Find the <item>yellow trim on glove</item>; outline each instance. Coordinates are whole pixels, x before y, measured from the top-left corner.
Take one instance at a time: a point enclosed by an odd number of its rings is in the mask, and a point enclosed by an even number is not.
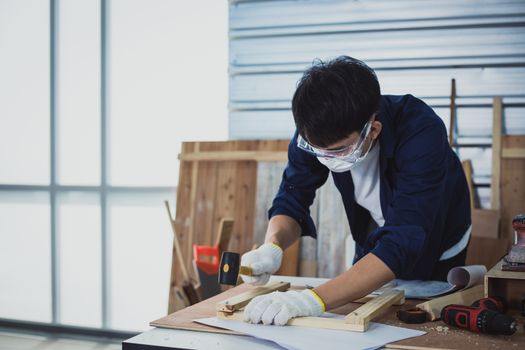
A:
[[[283,248],[282,248],[278,245],[275,243],[272,242],[270,243],[281,250],[281,252],[284,252]]]
[[[325,308],[325,304],[324,302],[321,298],[313,289],[309,289],[313,295],[318,301],[321,305],[322,307],[322,312],[325,312],[326,306]]]

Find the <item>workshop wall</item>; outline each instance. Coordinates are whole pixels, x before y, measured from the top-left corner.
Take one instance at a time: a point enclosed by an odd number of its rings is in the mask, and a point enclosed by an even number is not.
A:
[[[476,144],[478,147],[461,147],[457,150],[461,158],[473,159],[474,181],[483,208],[490,206],[492,96],[503,96],[504,110],[504,132],[508,134],[525,134],[525,22],[525,2],[521,0],[491,0],[469,1],[442,0],[418,1],[345,1],[341,0],[257,1],[230,1],[229,7],[230,18],[229,25],[230,48],[229,67],[229,135],[231,139],[271,139],[290,138],[294,129],[290,103],[296,84],[304,69],[310,66],[315,58],[325,59],[345,54],[364,60],[377,72],[384,94],[412,94],[424,100],[436,110],[448,127],[449,111],[450,80],[455,77],[457,85],[457,97],[458,144]]]

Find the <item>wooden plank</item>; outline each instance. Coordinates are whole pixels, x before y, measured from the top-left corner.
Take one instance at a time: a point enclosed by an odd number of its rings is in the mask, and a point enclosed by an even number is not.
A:
[[[193,219],[193,227],[194,227],[192,240],[193,244],[204,245],[212,245],[215,241],[214,233],[218,231],[218,224],[214,226],[214,222],[216,219],[216,214],[217,206],[219,201],[217,197],[216,199],[218,175],[217,163],[210,162],[205,164],[199,164],[199,173],[196,199],[194,203],[196,216]],[[187,257],[191,260],[191,254]]]
[[[338,319],[318,317],[313,317],[309,316],[307,317],[300,317],[292,318],[288,320],[287,325],[313,328],[322,329],[330,329],[337,330],[352,331],[363,332],[361,325],[357,325],[346,323],[342,319]],[[243,311],[236,311],[238,312],[230,313],[218,312],[216,317],[229,320],[243,321]]]
[[[178,160],[185,161],[197,161],[201,162],[210,161],[216,162],[225,161],[287,161],[287,152],[282,151],[278,152],[270,151],[213,151],[208,152],[181,153]]]
[[[182,254],[181,248],[179,244],[174,221],[172,218],[170,209],[168,201],[165,201],[165,206],[168,216],[173,232],[173,239],[175,250],[175,254],[183,275],[182,288],[188,300],[189,304],[195,304],[199,302],[200,298],[194,286],[193,282],[190,278],[187,270],[185,264]],[[172,291],[175,293],[178,291],[174,290]],[[175,301],[171,301],[173,302],[175,308]],[[172,296],[177,298],[177,295]]]
[[[177,196],[176,215],[174,224],[176,232],[178,233],[179,243],[182,250],[190,243],[188,239],[188,234],[190,223],[190,209],[189,205],[191,194],[191,181],[192,165],[188,162],[180,162],[179,173],[179,179],[177,189]],[[181,265],[177,261],[175,244],[173,244],[172,251],[172,258],[170,278],[170,289],[168,295],[168,315],[177,310],[177,302],[174,298],[176,295],[175,287],[182,287],[183,274],[181,269]],[[192,151],[194,147],[194,143],[190,142],[183,142],[181,149],[181,153]],[[171,231],[169,234],[174,235]]]
[[[495,265],[507,252],[509,247],[509,243],[508,239],[504,238],[471,237],[467,252],[466,265],[484,265],[488,268]]]
[[[501,142],[502,136],[502,97],[494,97],[493,102],[493,122],[492,145],[492,161],[491,196],[491,209],[500,209],[501,199],[500,193],[501,175],[501,152],[502,146]]]
[[[391,289],[384,292],[379,296],[366,303],[362,306],[348,314],[345,318],[345,322],[354,326],[359,331],[366,331],[369,326],[369,322],[375,318],[380,314],[384,312],[394,304],[400,302],[404,302],[404,291],[395,289]]]
[[[475,301],[483,297],[484,293],[484,285],[478,285],[468,289],[460,291],[424,302],[417,305],[420,309],[426,310],[429,315],[430,320],[434,321],[440,318],[441,310],[446,306],[452,304],[467,305],[471,305]]]
[[[215,191],[215,199],[213,204],[214,208],[214,212],[210,224],[212,225],[211,232],[219,232],[219,228],[222,218],[229,217],[235,221],[235,203],[237,199],[235,184],[237,180],[236,162],[232,161],[228,161],[226,162],[213,162],[216,166],[216,180],[214,188],[210,188],[210,191]],[[231,142],[227,142],[219,144],[216,142],[211,144],[214,150],[225,150],[229,151],[234,150],[235,144]],[[228,245],[234,232],[232,231],[228,239]],[[208,161],[209,164],[213,163]]]
[[[473,170],[472,163],[470,159],[467,159],[462,161],[462,165],[465,175],[467,183],[468,189],[469,189],[470,205],[471,209],[475,209],[475,189],[473,183]]]
[[[259,162],[257,166],[257,183],[255,212],[254,231],[253,242],[259,245],[263,244],[265,237],[268,224],[268,211],[278,190],[286,164],[285,162]]]
[[[367,303],[372,300],[380,296],[380,295],[371,293],[366,296],[353,301],[351,302],[355,303],[359,303],[362,304]],[[399,306],[404,304],[405,303],[405,299],[404,298],[397,301],[396,301],[391,305],[394,305]]]
[[[251,300],[257,296],[267,294],[276,291],[287,291],[290,287],[290,282],[276,282],[271,284],[263,286],[254,287],[248,291],[231,298],[221,301],[216,304],[216,310],[220,312],[226,312],[230,313],[238,310],[247,305]]]
[[[186,258],[186,263],[188,264],[193,260],[191,259],[192,253],[192,245],[195,240],[194,236],[195,228],[195,211],[198,186],[198,180],[199,172],[198,174],[199,164],[195,162],[191,162],[191,187],[190,191],[189,212],[189,216],[188,239],[187,244],[183,245],[182,253]],[[198,280],[197,274],[194,269],[187,266],[188,270],[192,272],[192,277]],[[194,143],[193,148],[193,152],[198,152],[200,148],[200,143]]]
[[[170,295],[170,300],[173,304],[173,306],[172,306],[174,310],[180,310],[191,305],[187,297],[184,292],[180,287],[176,286],[169,292],[171,292],[175,294],[171,296]]]
[[[449,132],[449,143],[452,147],[455,143],[455,137],[457,124],[456,115],[456,83],[455,79],[451,79],[451,86],[450,105],[450,109]]]
[[[181,269],[183,276],[184,280],[187,281],[189,280],[189,275],[185,266],[184,260],[179,242],[176,231],[174,221],[172,218],[169,203],[168,201],[165,201],[165,206],[172,229],[173,233],[173,238],[175,249],[175,257],[176,257]]]
[[[215,245],[219,248],[219,259],[223,251],[228,251],[229,244],[231,236],[233,231],[234,223],[234,218],[222,218],[222,219],[219,225],[219,230],[216,241]]]
[[[525,148],[503,148],[502,151],[502,158],[506,159],[511,158],[516,158],[521,159],[525,158]]]
[[[308,277],[317,277],[317,241],[313,238],[309,236],[301,236],[300,251],[299,276]]]
[[[235,188],[236,198],[234,210],[234,218],[236,222],[234,229],[234,234],[232,238],[231,247],[233,251],[243,253],[249,250],[253,244],[253,235],[255,208],[256,186],[257,163],[249,161],[241,161],[236,164],[237,172],[237,180],[235,184]]]
[[[472,237],[481,237],[497,239],[499,237],[499,233],[500,211],[491,209],[472,209],[471,213],[472,221]]]
[[[507,158],[502,160],[501,179],[501,214],[500,237],[507,238],[510,242],[514,242],[514,231],[512,228],[512,220],[514,216],[525,211],[525,158]],[[505,135],[502,140],[502,144],[503,148],[525,148],[525,135]]]

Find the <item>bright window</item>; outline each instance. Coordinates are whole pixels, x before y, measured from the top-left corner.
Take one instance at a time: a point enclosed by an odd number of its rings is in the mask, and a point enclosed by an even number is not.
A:
[[[0,269],[0,318],[130,331],[146,330],[150,321],[166,315],[167,309],[173,237],[163,204],[167,198],[173,205],[178,179],[178,155],[183,140],[222,140],[227,138],[228,58],[228,2],[212,0],[187,1],[155,0],[0,0],[0,53],[0,69],[0,264],[6,268]]]

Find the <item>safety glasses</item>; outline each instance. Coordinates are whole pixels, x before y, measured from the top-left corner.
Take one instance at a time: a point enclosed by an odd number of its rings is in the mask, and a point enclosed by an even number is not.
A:
[[[366,139],[370,133],[373,120],[374,120],[375,114],[367,123],[364,127],[360,134],[359,140],[355,143],[341,148],[333,150],[329,150],[317,148],[311,145],[300,135],[298,135],[297,142],[297,146],[302,150],[312,154],[317,157],[328,158],[335,158],[343,160],[352,163],[359,159],[363,153],[364,144]]]

